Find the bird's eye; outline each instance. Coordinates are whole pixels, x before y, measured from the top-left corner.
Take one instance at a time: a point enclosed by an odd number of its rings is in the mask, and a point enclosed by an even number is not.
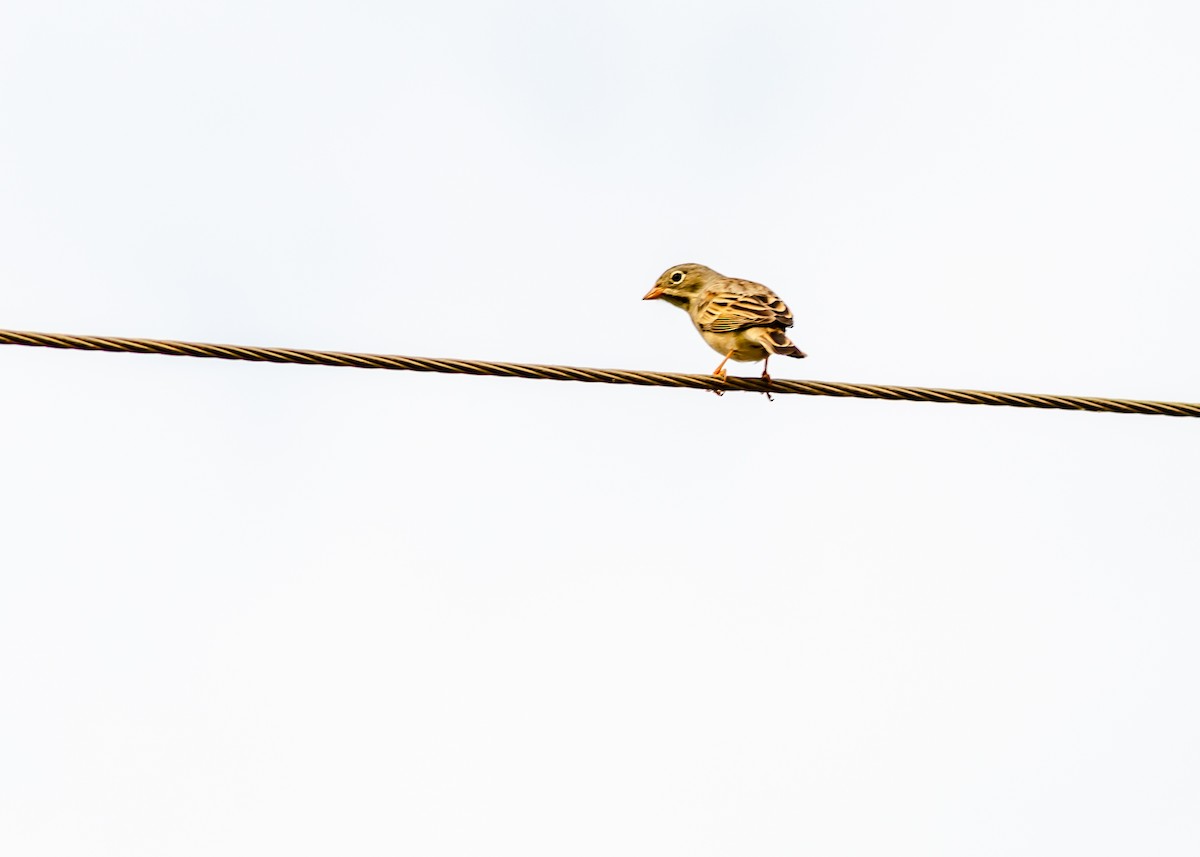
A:
[[[670,276],[670,281],[674,284],[680,284],[684,279],[685,274],[681,271],[674,271]]]

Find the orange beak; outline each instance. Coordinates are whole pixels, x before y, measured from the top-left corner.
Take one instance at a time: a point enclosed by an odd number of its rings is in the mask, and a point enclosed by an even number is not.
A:
[[[656,286],[649,291],[643,298],[643,300],[647,300],[658,299],[663,295],[664,291],[663,287]]]

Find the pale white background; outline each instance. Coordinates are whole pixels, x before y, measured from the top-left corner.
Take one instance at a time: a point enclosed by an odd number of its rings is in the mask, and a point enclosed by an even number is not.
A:
[[[0,349],[4,462],[0,500],[0,848],[5,854],[826,855],[1195,855],[1200,849],[1200,569],[1197,540],[1200,422],[1161,418],[672,391],[6,348]],[[1200,401],[1200,14],[1194,2],[483,3],[5,2],[0,7],[0,327],[707,373],[717,361],[677,309],[638,300],[665,267],[688,260],[770,284],[791,303],[807,360],[772,367],[784,377]]]

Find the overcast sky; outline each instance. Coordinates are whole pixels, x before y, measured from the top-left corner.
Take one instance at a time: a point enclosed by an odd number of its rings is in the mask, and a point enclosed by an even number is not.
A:
[[[0,851],[14,855],[408,854],[419,855],[1194,855],[1200,851],[1200,560],[1197,549],[1200,422],[1186,419],[627,388],[0,347],[4,466],[0,496]],[[765,3],[4,2],[0,7],[0,328],[709,373],[719,360],[674,307],[639,300],[665,268],[688,260],[771,285],[792,307],[805,361],[773,360],[777,377],[1200,401],[1200,8],[1187,0]]]

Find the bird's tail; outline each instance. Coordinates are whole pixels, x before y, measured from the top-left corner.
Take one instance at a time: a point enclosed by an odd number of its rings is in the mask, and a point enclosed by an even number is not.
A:
[[[795,345],[782,330],[774,329],[764,329],[765,335],[763,339],[766,346],[771,353],[798,358],[803,358],[807,355]]]

